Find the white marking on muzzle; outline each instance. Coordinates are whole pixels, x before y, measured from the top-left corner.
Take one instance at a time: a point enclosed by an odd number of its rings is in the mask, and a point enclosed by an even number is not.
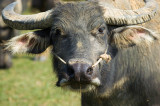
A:
[[[68,80],[63,78],[60,82],[60,86],[66,85],[65,84],[66,82],[67,84]]]
[[[91,83],[93,83],[95,85],[99,86],[101,83],[99,78],[96,78],[92,80]]]

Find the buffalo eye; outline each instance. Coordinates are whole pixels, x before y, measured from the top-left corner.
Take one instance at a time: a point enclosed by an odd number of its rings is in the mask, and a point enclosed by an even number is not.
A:
[[[55,36],[59,36],[64,35],[64,32],[62,28],[56,27],[52,29],[52,34]]]
[[[91,31],[91,34],[94,36],[99,36],[99,35],[103,36],[104,35],[106,30],[106,26],[104,25],[100,25],[102,26],[97,27]]]
[[[102,27],[98,28],[99,35],[100,34],[104,34],[105,28],[106,27]]]
[[[62,33],[61,29],[57,29],[59,28],[55,29],[55,35],[62,35]]]

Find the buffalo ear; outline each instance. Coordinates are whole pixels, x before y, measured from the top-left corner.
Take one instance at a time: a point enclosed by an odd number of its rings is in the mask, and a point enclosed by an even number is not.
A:
[[[155,40],[159,39],[158,34],[157,34],[154,32],[150,30],[140,26],[127,26],[125,27],[120,27],[115,29],[111,32],[111,36],[109,38],[109,44],[118,48],[124,48],[136,45],[144,45],[142,44],[148,45],[154,41]]]
[[[17,36],[9,40],[6,44],[7,47],[5,48],[7,49],[13,53],[31,53],[36,54],[41,53],[47,49],[47,47],[51,45],[50,36],[50,29],[46,29],[42,30],[31,32]]]

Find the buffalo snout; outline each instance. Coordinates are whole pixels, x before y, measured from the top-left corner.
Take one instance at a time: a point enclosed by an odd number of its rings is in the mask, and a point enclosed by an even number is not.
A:
[[[91,62],[86,61],[88,60],[82,59],[71,59],[70,61],[69,59],[68,65],[68,69],[67,71],[71,80],[79,82],[90,82],[93,74],[93,70],[91,66],[92,66]]]

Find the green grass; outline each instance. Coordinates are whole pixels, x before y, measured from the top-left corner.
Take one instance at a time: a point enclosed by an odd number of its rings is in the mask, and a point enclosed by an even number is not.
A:
[[[57,79],[55,75],[52,71],[51,59],[49,59],[45,62],[36,62],[32,61],[33,56],[27,55],[18,55],[14,56],[13,61],[14,64],[12,68],[7,70],[0,70],[0,106],[80,106],[80,94],[64,90],[55,86]]]

